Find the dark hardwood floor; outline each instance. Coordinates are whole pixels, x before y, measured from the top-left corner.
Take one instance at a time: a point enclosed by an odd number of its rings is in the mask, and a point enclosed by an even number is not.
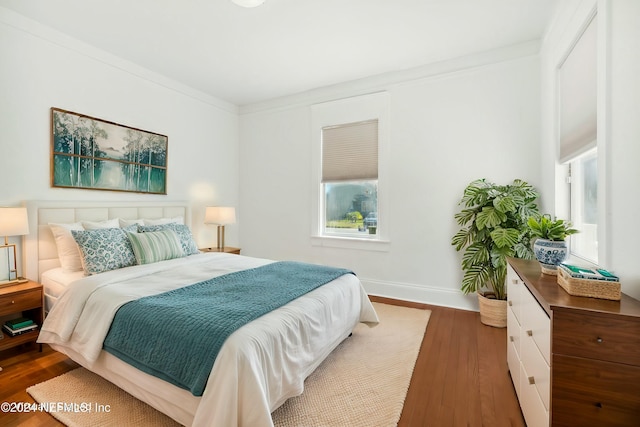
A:
[[[478,313],[442,307],[371,297],[373,301],[432,310],[431,315],[414,371],[399,425],[403,427],[410,426],[486,426],[490,427],[513,426],[525,426],[507,368],[506,355],[506,330],[481,325]],[[35,344],[30,347],[13,349],[0,353],[0,402],[34,402],[25,390],[29,386],[57,376],[79,366],[65,356],[52,350],[46,345],[41,353]],[[56,420],[48,414],[39,412],[18,414],[0,412],[0,426],[61,426]]]

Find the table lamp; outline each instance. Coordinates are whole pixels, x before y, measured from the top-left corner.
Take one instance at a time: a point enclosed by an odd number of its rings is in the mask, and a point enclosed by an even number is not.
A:
[[[214,224],[218,225],[217,234],[217,249],[223,250],[225,246],[225,225],[236,223],[235,207],[206,207],[204,224]]]
[[[4,285],[22,282],[17,273],[17,262],[16,264],[17,253],[15,244],[9,244],[8,239],[9,236],[18,236],[25,235],[29,233],[28,217],[26,208],[18,207],[0,207],[0,236],[4,236],[4,245],[0,245],[0,251],[6,251],[7,265],[7,280],[0,276],[0,285]],[[3,267],[0,267],[0,271],[2,271]]]

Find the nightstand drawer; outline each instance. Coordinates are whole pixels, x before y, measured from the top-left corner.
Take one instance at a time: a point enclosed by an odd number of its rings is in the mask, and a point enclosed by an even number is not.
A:
[[[601,360],[640,366],[640,322],[637,318],[629,319],[619,316],[609,316],[589,314],[574,310],[570,312],[565,310],[556,309],[553,316],[554,331],[553,342],[553,353]]]
[[[628,426],[637,425],[640,418],[640,367],[634,367],[613,363],[559,355],[553,355],[554,378],[552,389],[553,400],[552,409],[552,422],[554,426]]]
[[[3,296],[0,299],[0,316],[2,316],[30,309],[39,308],[42,306],[42,292],[40,288],[27,291]]]

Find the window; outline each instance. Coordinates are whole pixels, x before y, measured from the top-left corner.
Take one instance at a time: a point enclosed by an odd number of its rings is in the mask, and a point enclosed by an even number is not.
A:
[[[570,171],[571,219],[574,227],[581,232],[571,236],[570,246],[571,254],[589,261],[598,264],[598,235],[597,231],[598,219],[597,189],[598,185],[597,162],[597,148],[592,149],[569,163]]]
[[[588,22],[584,30],[579,36],[558,69],[559,101],[559,142],[558,153],[560,162],[569,166],[569,196],[566,202],[569,209],[569,218],[579,233],[571,236],[569,242],[571,255],[593,263],[598,264],[598,130],[598,107],[597,16],[592,16]]]
[[[324,127],[322,131],[322,184],[324,197],[323,204],[323,235],[347,235],[353,237],[369,237],[377,234],[377,225],[378,210],[377,203],[378,157],[378,119],[368,121]]]
[[[312,198],[312,245],[365,250],[388,251],[390,246],[388,230],[389,210],[387,206],[388,192],[386,176],[389,124],[389,93],[380,92],[316,104],[311,107],[312,153],[312,177],[314,184]]]

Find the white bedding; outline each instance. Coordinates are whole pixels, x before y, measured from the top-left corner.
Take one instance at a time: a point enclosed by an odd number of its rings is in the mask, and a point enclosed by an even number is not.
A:
[[[375,325],[379,320],[358,279],[352,275],[345,275],[246,325],[230,336],[219,353],[202,397],[195,397],[188,392],[143,373],[101,350],[103,341],[115,312],[124,303],[143,296],[155,294],[231,272],[267,264],[271,261],[229,254],[205,253],[159,263],[131,267],[87,277],[71,284],[52,309],[42,327],[39,342],[52,344],[54,348],[65,353],[84,366],[95,371],[183,424],[198,426],[272,426],[270,414],[287,399],[302,392],[304,380],[349,333],[359,321]]]
[[[86,274],[82,271],[66,272],[60,267],[48,270],[41,275],[41,283],[44,289],[45,303],[45,311],[48,312],[55,303],[60,295],[65,291],[70,284],[77,280],[84,278]]]

